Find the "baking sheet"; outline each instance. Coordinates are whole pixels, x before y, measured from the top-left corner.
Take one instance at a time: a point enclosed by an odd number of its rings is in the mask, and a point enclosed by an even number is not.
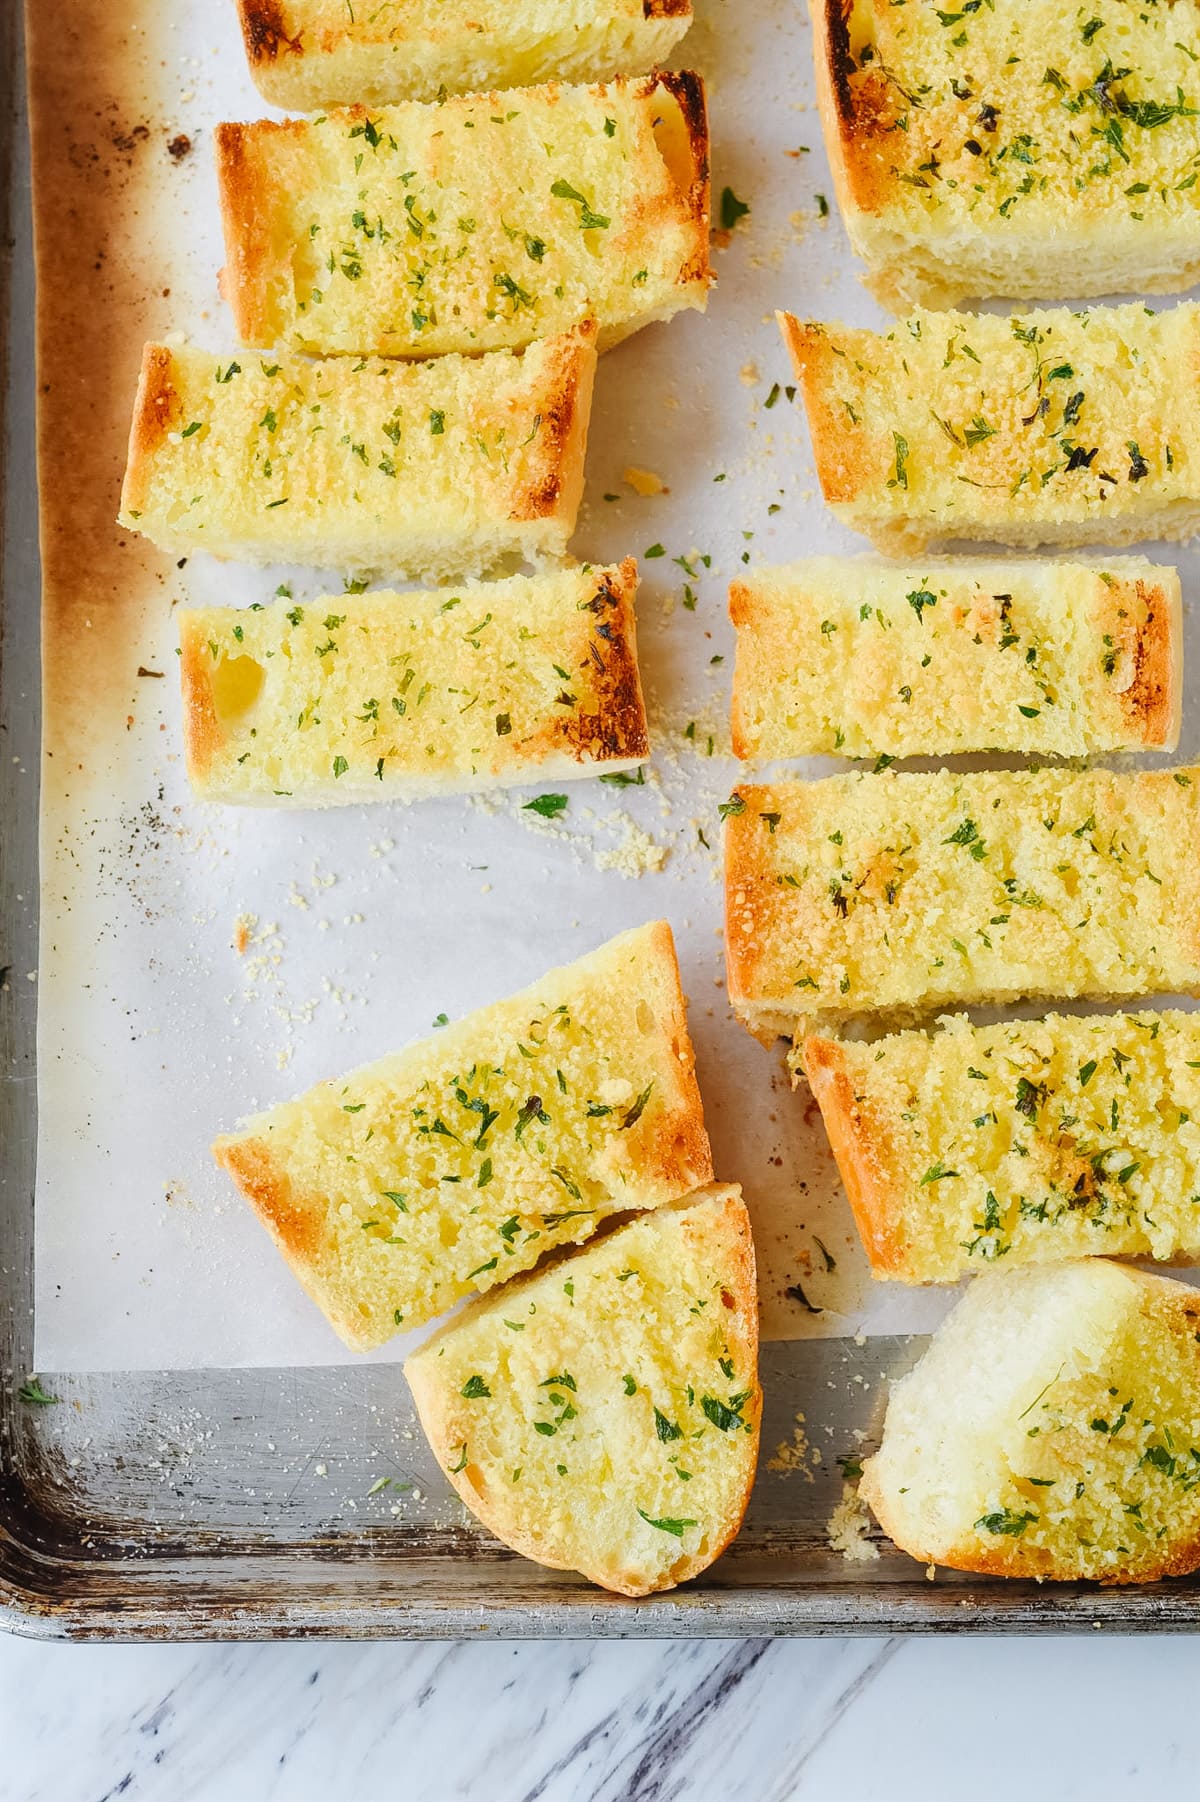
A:
[[[193,801],[182,768],[173,611],[178,604],[266,601],[285,580],[300,601],[339,586],[305,571],[252,572],[199,557],[180,567],[113,524],[141,342],[175,330],[214,350],[234,343],[215,282],[221,256],[210,134],[219,118],[260,116],[230,3],[202,0],[45,0],[30,10],[30,53],[38,191],[45,717],[42,781],[42,941],[37,968],[8,978],[38,985],[40,1111],[36,1217],[36,1363],[42,1371],[310,1365],[352,1362],[207,1154],[211,1138],[243,1115],[387,1051],[650,918],[669,917],[677,934],[718,1176],[743,1183],[755,1218],[766,1338],[925,1331],[945,1312],[946,1296],[871,1285],[813,1103],[789,1093],[780,1052],[759,1048],[731,1018],[724,993],[718,806],[745,771],[728,754],[728,689],[733,659],[725,587],[746,561],[864,548],[825,513],[772,312],[776,306],[878,324],[837,220],[812,97],[808,17],[795,0],[697,0],[698,23],[677,61],[700,68],[710,83],[716,196],[728,184],[752,209],[715,260],[720,280],[708,313],[649,330],[603,359],[597,384],[585,506],[573,550],[591,560],[642,559],[641,645],[656,748],[644,790],[573,784],[568,815],[551,825],[522,810],[536,788],[496,801],[457,800],[310,815],[232,812]],[[621,478],[630,465],[659,474],[670,494],[643,500]],[[413,1341],[400,1338],[373,1357],[394,1362]],[[838,766],[814,760],[793,772],[823,775]],[[1178,559],[1190,594],[1196,555]]]

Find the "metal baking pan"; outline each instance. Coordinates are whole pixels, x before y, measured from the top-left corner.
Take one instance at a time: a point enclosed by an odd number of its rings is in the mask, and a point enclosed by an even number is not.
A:
[[[3,569],[0,602],[0,957],[0,1379],[0,1624],[40,1638],[127,1639],[330,1637],[778,1636],[819,1633],[1192,1630],[1200,1624],[1200,1582],[1191,1579],[1133,1591],[1009,1584],[927,1574],[878,1540],[878,1561],[852,1564],[828,1545],[826,1523],[842,1492],[836,1452],[852,1453],[874,1431],[889,1376],[911,1364],[921,1345],[916,1339],[816,1340],[764,1349],[764,1465],[741,1538],[705,1579],[667,1597],[631,1603],[514,1557],[462,1517],[420,1436],[399,1367],[54,1376],[55,1406],[30,1405],[19,1393],[31,1371],[33,1335],[33,1192],[38,1085],[35,1048],[36,1007],[39,705],[37,500],[33,453],[35,384],[29,170],[17,1],[6,0],[0,11],[0,174],[6,212],[0,231],[5,342]],[[821,1464],[784,1472],[767,1469],[772,1447],[792,1439],[798,1407],[807,1409],[826,1454]],[[367,1495],[383,1476],[407,1487],[402,1519],[360,1526],[344,1498]]]

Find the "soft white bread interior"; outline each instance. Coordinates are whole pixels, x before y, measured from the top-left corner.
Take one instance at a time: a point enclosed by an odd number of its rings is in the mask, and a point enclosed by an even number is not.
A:
[[[422,594],[371,593],[330,597],[301,605],[284,598],[267,607],[187,609],[179,613],[185,737],[191,784],[204,799],[278,806],[317,807],[470,792],[534,781],[564,781],[636,766],[648,755],[649,743],[638,667],[634,607],[638,570],[632,561],[607,569],[588,566]]]
[[[315,119],[221,124],[216,133],[217,166],[228,259],[222,284],[244,342],[331,354],[425,357],[519,347],[595,318],[603,350],[642,326],[706,304],[709,282],[708,128],[703,82],[692,73],[669,73],[595,87],[545,86],[377,109],[336,109]]]
[[[547,1250],[583,1242],[609,1215],[660,1206],[712,1180],[712,1167],[672,933],[664,921],[625,933],[574,964],[550,972],[530,989],[477,1011],[426,1040],[261,1114],[213,1146],[216,1159],[233,1177],[297,1277],[350,1348],[365,1351],[431,1319],[471,1292],[487,1290],[532,1267]]]
[[[1151,539],[1184,540],[1200,529],[1200,306],[1191,302],[1155,314],[1141,304],[1072,312],[1056,308],[1013,316],[920,311],[885,333],[779,317],[803,392],[823,494],[836,515],[891,555],[921,555],[936,543],[970,540],[1022,547],[1130,544]]]
[[[344,0],[237,0],[253,79],[268,102],[292,111],[313,111],[348,103],[376,106],[529,85],[546,81],[597,82],[648,70],[667,56],[692,23],[692,0],[392,0],[386,5],[349,7]]]
[[[198,349],[147,345],[134,413],[119,521],[173,555],[209,554],[252,563],[303,563],[344,572],[372,572],[435,581],[489,572],[522,559],[536,563],[565,554],[581,500],[596,354],[593,324],[514,352],[500,351],[478,358],[446,357],[422,363],[309,359],[247,353],[218,357]]]
[[[1011,1577],[1131,1583],[1190,1572],[1200,1561],[1200,1292],[1183,1284],[1098,1259],[1054,1268],[987,1275],[972,1283],[913,1371],[892,1386],[880,1451],[865,1464],[860,1491],[895,1544],[922,1562]]]
[[[704,1571],[735,1537],[748,1503],[757,1458],[761,1405],[757,1368],[757,1294],[749,1217],[738,1188],[717,1188],[650,1214],[470,1308],[408,1360],[405,1369],[426,1434],[443,1470],[467,1506],[503,1543],[546,1566],[577,1571],[604,1587],[632,1597],[670,1588]]]

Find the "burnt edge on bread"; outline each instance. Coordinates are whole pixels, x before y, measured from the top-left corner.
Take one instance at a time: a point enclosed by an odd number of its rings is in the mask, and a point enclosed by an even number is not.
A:
[[[243,34],[249,59],[253,68],[276,60],[284,53],[300,54],[303,50],[302,32],[291,38],[286,30],[280,0],[239,0]]]

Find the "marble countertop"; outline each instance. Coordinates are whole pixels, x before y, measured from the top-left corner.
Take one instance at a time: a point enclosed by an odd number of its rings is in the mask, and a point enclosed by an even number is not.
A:
[[[63,1647],[0,1639],[0,1802],[321,1802],[402,1796],[405,1802],[695,1802],[1010,1802],[1029,1793],[1063,1802],[1114,1802],[1192,1792],[1195,1760],[1185,1731],[1200,1673],[1200,1644],[1187,1638],[1103,1639],[1099,1635],[1071,1640],[882,1640],[502,1644]]]

